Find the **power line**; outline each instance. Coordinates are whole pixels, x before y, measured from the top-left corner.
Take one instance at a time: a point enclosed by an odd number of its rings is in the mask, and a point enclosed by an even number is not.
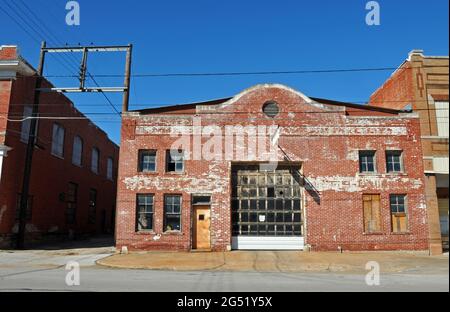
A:
[[[23,14],[27,16],[32,23],[43,33],[50,34],[49,37],[53,37],[54,40],[58,45],[62,43],[49,29],[42,20],[38,18],[30,8],[21,0],[20,0],[23,5],[33,16],[31,16],[15,3],[14,2],[15,8],[13,8],[7,1],[6,3],[11,10],[31,29],[40,37],[41,35],[18,13],[16,9],[20,10]],[[120,115],[120,113],[106,94],[101,90],[102,95],[113,109],[115,113]],[[64,62],[74,67],[77,72],[79,70],[78,66],[68,61],[64,58],[61,59],[65,61]],[[3,9],[2,9],[15,23],[25,30],[20,23],[19,23],[14,19]],[[86,71],[96,86],[100,87],[89,71]],[[67,75],[68,77],[75,78],[79,78],[79,75]],[[42,25],[45,27],[45,31],[33,18],[33,17]],[[36,42],[40,42],[28,32],[27,32]],[[70,55],[75,62],[77,60],[71,55]],[[64,67],[68,68],[68,67],[60,62]],[[58,58],[55,59],[59,62]],[[45,78],[44,76],[40,78]],[[64,57],[64,55],[60,56]]]
[[[399,69],[396,67],[378,67],[376,68],[359,68],[337,69],[300,70],[284,71],[266,71],[244,72],[215,72],[205,73],[207,72],[199,73],[143,73],[131,74],[130,77],[137,78],[149,78],[172,77],[190,77],[213,76],[232,76],[255,75],[273,75],[296,74],[312,74],[335,73],[367,72],[394,70]],[[92,77],[109,78],[123,78],[125,75],[115,74],[97,74]],[[44,76],[47,78],[76,78],[79,76],[67,75],[60,75],[53,74]],[[413,69],[434,67],[447,68],[450,66],[435,66],[413,67],[409,67],[404,69]]]

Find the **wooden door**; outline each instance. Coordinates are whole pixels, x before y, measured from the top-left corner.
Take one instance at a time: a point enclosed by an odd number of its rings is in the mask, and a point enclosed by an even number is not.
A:
[[[380,195],[363,195],[364,209],[364,229],[365,233],[377,233],[382,231],[381,224],[380,202],[381,200]]]
[[[209,206],[200,206],[194,208],[194,218],[193,231],[193,249],[207,250],[211,249],[211,235],[210,231],[211,225],[211,210]]]

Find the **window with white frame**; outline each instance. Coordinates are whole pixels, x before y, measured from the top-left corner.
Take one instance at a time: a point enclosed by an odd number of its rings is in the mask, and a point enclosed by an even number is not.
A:
[[[59,157],[63,157],[64,155],[64,145],[65,129],[60,125],[55,123],[53,126],[52,145],[52,154]]]
[[[107,160],[107,179],[112,180],[113,180],[113,158],[109,157]]]
[[[100,152],[97,148],[93,148],[92,150],[91,165],[91,171],[97,174],[99,173],[99,164]]]
[[[72,163],[77,166],[81,166],[82,164],[83,143],[83,141],[80,136],[75,136],[73,144],[73,150],[72,159]]]

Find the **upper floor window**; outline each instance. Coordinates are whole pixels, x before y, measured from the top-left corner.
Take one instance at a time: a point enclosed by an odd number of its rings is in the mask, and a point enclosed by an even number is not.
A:
[[[83,143],[83,141],[79,136],[75,136],[73,144],[73,150],[72,159],[72,163],[77,166],[81,166],[82,164]]]
[[[107,160],[107,179],[112,180],[113,180],[113,158],[109,157]]]
[[[31,123],[31,119],[25,119],[32,116],[33,108],[32,106],[25,106],[24,108],[23,117],[24,121],[22,122],[21,135],[21,141],[24,143],[28,143],[29,134],[30,130]],[[36,125],[35,132],[37,138],[38,121],[37,119],[36,121]]]
[[[386,154],[386,158],[387,172],[390,173],[398,173],[403,172],[403,170],[402,151],[387,151]]]
[[[360,173],[374,173],[376,172],[375,159],[375,155],[376,155],[375,151],[360,151],[359,153]]]
[[[436,119],[438,130],[438,134],[440,137],[444,137],[448,138],[449,136],[449,103],[448,101],[446,102],[435,102],[436,114]]]
[[[180,150],[169,150],[166,157],[167,161],[167,172],[183,172],[184,170],[184,151]]]
[[[154,150],[140,150],[139,153],[139,172],[155,172],[156,170],[156,166],[157,152]]]
[[[92,172],[96,173],[97,175],[99,172],[99,166],[100,152],[97,148],[93,148],[92,151],[91,164],[91,168]]]
[[[64,155],[64,145],[65,129],[60,125],[55,123],[53,126],[52,145],[52,151],[51,149],[52,154],[59,157],[63,157]]]

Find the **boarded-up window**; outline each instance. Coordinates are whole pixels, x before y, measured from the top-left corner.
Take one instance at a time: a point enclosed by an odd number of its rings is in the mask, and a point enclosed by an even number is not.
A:
[[[376,233],[381,232],[381,223],[380,200],[380,195],[363,195],[364,213],[364,233]]]
[[[404,233],[408,231],[408,221],[407,214],[406,199],[406,195],[390,195],[390,204],[392,223],[392,233]]]

